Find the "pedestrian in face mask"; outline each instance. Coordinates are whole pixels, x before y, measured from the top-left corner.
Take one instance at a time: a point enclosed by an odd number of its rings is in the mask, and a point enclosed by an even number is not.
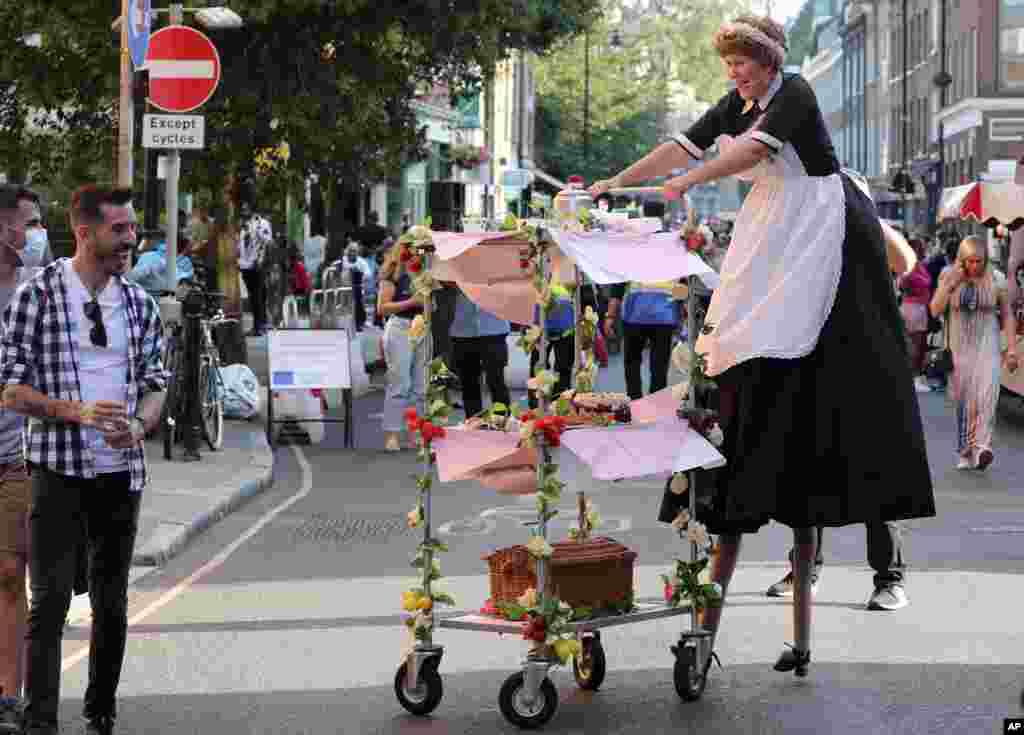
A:
[[[25,652],[24,643],[27,622],[26,575],[29,543],[28,530],[31,492],[23,453],[22,434],[24,419],[18,414],[0,410],[0,733],[20,727],[22,705],[19,699],[23,682]],[[0,311],[6,308],[18,285],[31,277],[39,266],[49,262],[46,232],[42,227],[38,196],[27,189],[12,185],[0,185]]]

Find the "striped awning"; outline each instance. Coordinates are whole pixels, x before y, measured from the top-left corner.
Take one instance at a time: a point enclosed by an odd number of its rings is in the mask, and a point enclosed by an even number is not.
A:
[[[1001,224],[1013,231],[1024,225],[1024,186],[1013,183],[974,182],[970,184],[944,189],[939,205],[937,219],[941,221],[948,219],[973,220],[991,228]]]

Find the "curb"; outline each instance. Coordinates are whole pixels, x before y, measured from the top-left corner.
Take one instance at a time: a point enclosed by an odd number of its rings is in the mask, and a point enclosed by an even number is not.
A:
[[[132,566],[161,566],[175,556],[195,537],[232,512],[249,499],[261,493],[273,484],[273,456],[268,447],[267,452],[271,466],[257,476],[244,481],[239,488],[214,507],[193,519],[189,524],[163,524],[172,528],[165,533],[157,535],[156,541],[150,540],[146,548],[136,550],[132,560]]]

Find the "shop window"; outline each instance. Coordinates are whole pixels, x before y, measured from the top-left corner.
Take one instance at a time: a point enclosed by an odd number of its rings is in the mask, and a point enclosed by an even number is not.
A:
[[[1024,89],[1024,2],[1020,0],[1000,0],[1000,26],[999,43],[1000,65],[1000,82],[1002,87],[1008,89]]]

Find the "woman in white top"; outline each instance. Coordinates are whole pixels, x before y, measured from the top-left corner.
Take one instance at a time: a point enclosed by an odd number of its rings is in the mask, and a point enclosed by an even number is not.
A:
[[[720,540],[712,575],[726,591],[737,559],[741,536],[775,520],[794,529],[794,646],[782,654],[775,669],[806,675],[810,657],[810,571],[815,549],[814,527],[933,516],[935,508],[921,419],[907,358],[903,325],[890,280],[881,225],[870,197],[840,168],[813,91],[803,77],[781,73],[786,44],[784,29],[768,18],[745,16],[723,26],[713,40],[736,86],[683,135],[665,143],[609,181],[595,183],[591,195],[666,174],[700,160],[716,142],[720,155],[667,182],[666,190],[682,195],[691,187],[736,174],[754,182],[740,212],[696,352],[706,355],[708,375],[716,379],[727,466],[707,474],[713,489],[699,517]],[[660,519],[670,523],[686,499],[667,492]],[[709,608],[703,625],[714,633],[722,608]]]

